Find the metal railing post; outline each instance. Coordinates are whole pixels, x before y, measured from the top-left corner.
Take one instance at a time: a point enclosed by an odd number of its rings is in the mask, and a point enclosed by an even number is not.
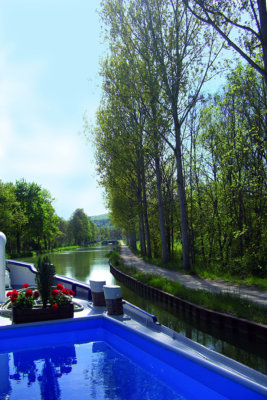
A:
[[[0,303],[5,302],[6,298],[5,297],[5,272],[6,270],[5,253],[6,237],[4,233],[2,232],[0,232]]]

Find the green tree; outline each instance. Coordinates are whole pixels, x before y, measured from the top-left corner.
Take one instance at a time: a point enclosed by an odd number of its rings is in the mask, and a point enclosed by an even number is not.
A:
[[[105,187],[118,185],[117,189],[125,192],[130,195],[135,203],[134,212],[138,217],[139,234],[142,254],[146,254],[151,258],[151,253],[149,223],[147,215],[146,170],[148,153],[144,150],[145,144],[144,142],[145,138],[144,131],[145,117],[144,108],[141,101],[138,101],[140,97],[139,93],[140,85],[134,62],[130,66],[127,61],[123,56],[123,52],[118,48],[116,54],[106,60],[103,66],[102,73],[104,80],[103,88],[105,97],[105,101],[101,106],[98,115],[98,129],[95,130],[95,140],[97,151],[98,170],[101,177],[101,182]]]
[[[53,199],[48,191],[42,188],[37,183],[29,183],[22,179],[21,181],[16,181],[15,188],[16,198],[24,214],[27,218],[27,224],[21,229],[17,229],[18,247],[20,247],[21,240],[23,240],[23,244],[24,250],[31,249],[41,250],[42,247],[47,248],[52,239],[56,236],[58,232],[57,228],[58,220],[55,214],[52,204]]]
[[[97,237],[98,231],[96,224],[92,221],[91,221],[89,217],[90,234],[89,239],[91,241],[96,241]]]
[[[202,147],[206,163],[202,165],[202,183],[198,182],[198,195],[201,199],[202,210],[198,210],[194,215],[200,215],[200,211],[206,214],[205,223],[205,246],[208,251],[208,262],[219,263],[224,268],[240,274],[246,274],[265,273],[264,266],[264,259],[267,253],[266,244],[266,177],[267,173],[266,164],[266,150],[265,146],[266,136],[264,117],[266,106],[266,97],[264,88],[261,81],[252,68],[240,65],[228,76],[228,84],[222,94],[216,95],[204,109],[201,116],[202,133],[199,143]]]
[[[83,209],[77,209],[73,214],[71,218],[70,219],[68,229],[74,245],[86,245],[90,239],[90,225],[88,216],[85,213]]]
[[[19,234],[24,228],[27,223],[28,219],[23,210],[19,202],[16,197],[15,186],[11,183],[4,183],[0,181],[0,218],[1,230],[6,234],[7,238],[7,248],[8,252],[13,253],[20,253],[21,249],[20,247]]]
[[[111,38],[111,47],[113,51],[118,43],[123,48],[127,59],[129,53],[134,48],[149,70],[153,67],[153,74],[159,79],[161,112],[167,113],[169,129],[161,132],[164,139],[175,155],[177,175],[177,182],[179,197],[184,268],[190,269],[190,239],[187,210],[187,203],[183,170],[183,126],[191,109],[196,102],[203,84],[208,78],[208,71],[213,65],[218,53],[213,54],[214,35],[202,26],[200,22],[190,15],[186,8],[180,0],[172,1],[166,0],[140,1],[106,0],[103,4],[103,13],[105,21],[110,27],[109,34]],[[138,72],[143,75],[143,70]],[[133,64],[128,60],[130,66]]]
[[[58,218],[58,222],[57,226],[58,228],[58,232],[55,238],[55,247],[62,247],[69,244],[68,231],[68,221],[67,221],[62,218]]]
[[[255,69],[264,79],[267,88],[267,15],[266,0],[248,0],[233,1],[223,0],[219,2],[204,0],[183,0],[184,3],[192,13],[196,17],[201,21],[213,27],[221,36],[232,49],[233,49]],[[259,53],[261,58],[256,58]]]

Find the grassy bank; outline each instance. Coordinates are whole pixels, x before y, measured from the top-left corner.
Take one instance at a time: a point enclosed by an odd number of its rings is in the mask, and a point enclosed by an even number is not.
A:
[[[171,294],[188,301],[214,311],[226,313],[237,317],[242,318],[259,323],[267,324],[267,308],[231,294],[221,294],[213,293],[203,290],[198,290],[187,288],[176,281],[172,281],[158,276],[159,275],[146,274],[139,272],[135,267],[128,267],[124,265],[120,257],[119,251],[113,251],[109,256],[111,263],[117,268],[128,275],[148,285],[164,291]]]
[[[47,254],[56,252],[69,251],[85,248],[85,247],[86,246],[73,245],[71,246],[69,246],[59,247],[47,250],[43,249],[44,250],[35,251],[35,250],[22,253],[18,253],[10,255],[7,252],[6,255],[6,259],[12,258],[10,259],[16,259],[28,257],[32,257],[37,256],[41,254]],[[88,244],[86,247],[93,247],[100,244],[102,242],[98,242],[96,243]]]
[[[139,241],[137,244],[137,250],[133,250],[131,247],[131,251],[148,263],[164,268],[175,271],[179,271],[186,274],[195,275],[201,278],[206,279],[217,279],[234,284],[239,285],[246,285],[253,286],[258,289],[263,290],[267,290],[267,278],[260,277],[256,276],[241,277],[227,273],[216,272],[216,269],[211,270],[209,269],[204,269],[203,267],[196,264],[192,266],[192,270],[190,272],[183,269],[182,260],[182,249],[180,244],[178,243],[175,248],[175,258],[167,263],[163,263],[160,259],[154,258],[150,258],[141,256]]]

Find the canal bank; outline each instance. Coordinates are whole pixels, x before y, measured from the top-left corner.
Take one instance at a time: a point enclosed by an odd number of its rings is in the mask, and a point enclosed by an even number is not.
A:
[[[134,267],[143,273],[155,274],[173,281],[178,281],[187,288],[205,290],[214,293],[228,293],[236,295],[243,299],[255,302],[264,306],[267,306],[267,292],[256,289],[247,285],[235,285],[217,280],[205,280],[195,276],[183,274],[183,273],[162,268],[146,262],[137,256],[121,241],[120,256],[124,264],[130,267]]]
[[[267,326],[259,324],[246,320],[242,319],[226,314],[210,310],[187,301],[141,282],[121,271],[116,268],[110,263],[110,270],[113,276],[121,283],[141,296],[162,305],[175,314],[195,322],[197,326],[203,328],[208,327],[208,331],[212,327],[224,337],[227,335],[234,337],[242,338],[243,343],[257,343],[257,349],[261,350],[258,355],[262,354],[262,349],[267,349]]]

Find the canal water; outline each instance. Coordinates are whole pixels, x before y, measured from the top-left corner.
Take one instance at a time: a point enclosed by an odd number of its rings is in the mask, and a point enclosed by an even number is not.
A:
[[[239,336],[237,337],[229,333],[225,334],[220,331],[216,331],[212,326],[199,325],[199,321],[195,321],[191,318],[185,315],[174,314],[167,309],[163,304],[157,303],[155,304],[139,296],[134,292],[125,287],[112,276],[109,271],[108,254],[112,249],[112,246],[98,246],[71,251],[67,251],[49,254],[50,261],[55,267],[57,274],[62,275],[88,283],[90,279],[95,280],[105,280],[107,284],[117,284],[121,286],[123,299],[128,301],[156,316],[159,322],[168,327],[213,350],[223,354],[242,363],[267,375],[267,349],[260,344],[245,339]],[[29,258],[22,260],[37,264],[37,258]]]

